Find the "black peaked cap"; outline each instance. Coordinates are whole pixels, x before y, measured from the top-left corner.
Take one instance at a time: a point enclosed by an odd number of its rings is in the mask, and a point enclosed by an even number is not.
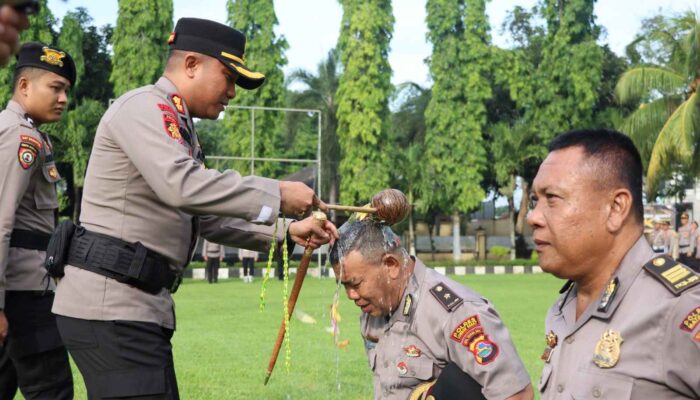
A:
[[[76,77],[76,69],[75,64],[71,56],[66,52],[55,47],[46,45],[38,42],[29,42],[22,45],[17,54],[17,62],[15,68],[16,70],[23,67],[35,67],[53,72],[67,79],[73,87],[75,83]]]

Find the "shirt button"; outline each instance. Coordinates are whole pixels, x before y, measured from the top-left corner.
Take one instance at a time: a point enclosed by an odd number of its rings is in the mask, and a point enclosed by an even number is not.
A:
[[[601,392],[599,388],[598,387],[594,387],[592,393],[593,397],[598,398],[601,396]]]
[[[560,384],[558,384],[557,387],[557,392],[562,393],[564,390],[564,385]]]
[[[570,344],[574,342],[574,337],[572,336],[565,338],[565,342],[568,344]]]

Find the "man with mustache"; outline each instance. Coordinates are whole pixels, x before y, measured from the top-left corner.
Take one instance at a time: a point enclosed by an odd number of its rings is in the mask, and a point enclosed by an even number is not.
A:
[[[545,325],[544,367],[539,386],[542,399],[597,398],[620,399],[687,399],[700,397],[700,376],[697,371],[700,353],[700,276],[667,255],[655,253],[643,236],[642,165],[639,153],[629,137],[615,131],[590,129],[569,132],[555,138],[549,145],[549,154],[540,166],[532,187],[532,208],[527,218],[532,230],[541,269],[568,281],[560,291],[561,295],[548,312]]]
[[[236,93],[236,86],[250,91],[264,83],[264,74],[249,70],[244,61],[245,37],[238,31],[225,25],[203,19],[181,18],[169,38],[170,52],[163,76],[154,84],[130,91],[117,99],[109,108],[98,126],[87,170],[82,201],[81,225],[72,232],[70,226],[59,227],[53,238],[72,237],[64,271],[60,266],[61,251],[46,260],[54,275],[61,276],[53,308],[61,334],[84,379],[89,398],[136,398],[179,399],[170,339],[176,329],[173,297],[199,235],[212,242],[264,251],[276,235],[279,244],[287,234],[294,242],[314,248],[328,242],[337,232],[330,222],[318,228],[311,218],[287,222],[288,231],[274,227],[280,213],[295,216],[306,214],[312,206],[325,207],[308,186],[298,182],[282,182],[255,176],[243,177],[235,170],[219,171],[204,168],[204,156],[192,118],[216,119]]]
[[[2,198],[0,205],[0,346],[4,342],[0,357],[0,399],[13,399],[18,385],[25,399],[73,399],[72,376],[66,350],[57,329],[55,316],[51,313],[55,284],[46,274],[43,264],[49,238],[56,225],[58,202],[55,183],[61,179],[56,166],[51,139],[38,128],[59,120],[68,102],[68,91],[76,79],[75,65],[70,55],[58,49],[39,43],[28,43],[23,45],[18,53],[13,82],[14,93],[5,110],[0,113],[0,191]]]

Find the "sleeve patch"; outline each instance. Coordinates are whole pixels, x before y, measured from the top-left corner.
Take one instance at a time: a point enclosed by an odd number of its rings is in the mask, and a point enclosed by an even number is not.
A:
[[[26,170],[30,168],[35,162],[38,156],[39,152],[42,147],[42,143],[33,137],[25,135],[20,135],[20,144],[18,150],[18,160],[22,168]]]
[[[684,319],[680,325],[680,329],[688,332],[692,332],[697,326],[700,322],[700,306],[698,306],[687,315]],[[698,339],[700,333],[694,338]]]
[[[158,103],[158,106],[161,111],[168,112],[174,115],[176,114],[172,107],[169,106],[169,105],[162,103]]]
[[[430,292],[441,305],[449,312],[455,309],[462,304],[463,300],[462,298],[456,295],[453,291],[443,284],[441,282],[429,290]]]
[[[185,142],[180,132],[180,127],[177,119],[175,115],[167,112],[163,113],[163,120],[166,133],[169,137],[175,140],[180,144],[184,144]]]
[[[451,339],[457,342],[461,343],[468,331],[476,327],[480,326],[478,315],[473,315],[463,320],[453,331],[450,336]]]
[[[489,339],[488,335],[486,335],[481,327],[477,327],[466,333],[463,343],[474,356],[477,363],[481,365],[485,365],[495,360],[499,353],[499,349],[498,345]]]
[[[676,295],[680,294],[684,291],[700,283],[700,276],[696,274],[693,270],[683,264],[674,261],[671,257],[665,255],[663,256],[655,257],[644,265],[644,269],[663,284],[669,290]]]

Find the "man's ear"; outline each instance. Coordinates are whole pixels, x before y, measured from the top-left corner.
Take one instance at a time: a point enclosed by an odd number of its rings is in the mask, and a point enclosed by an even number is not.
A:
[[[197,70],[201,67],[204,60],[200,57],[194,53],[187,53],[184,58],[185,72],[186,76],[190,78],[194,78]]]
[[[389,275],[390,279],[398,279],[401,274],[401,263],[397,256],[390,253],[386,253],[382,258],[382,262],[384,267],[386,267]]]
[[[15,90],[21,95],[27,97],[30,84],[30,83],[29,79],[25,76],[23,75],[18,78],[18,79]]]
[[[633,200],[631,192],[627,189],[621,188],[614,191],[610,199],[608,216],[606,224],[608,231],[612,233],[619,231],[623,226],[628,218],[630,218]]]

